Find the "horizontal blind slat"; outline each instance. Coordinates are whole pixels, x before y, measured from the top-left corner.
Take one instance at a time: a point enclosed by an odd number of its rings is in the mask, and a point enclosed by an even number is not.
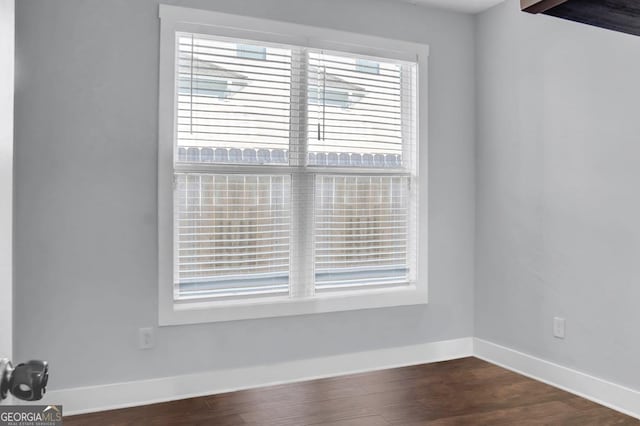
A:
[[[225,252],[221,253],[217,253],[213,255],[206,254],[204,255],[180,255],[179,258],[190,259],[214,257],[254,257],[256,253],[247,251],[246,253],[234,254],[236,253],[227,253]],[[260,252],[260,255],[267,255],[289,253],[289,250],[274,251],[266,251]]]
[[[288,248],[290,243],[286,242],[286,243],[257,244],[255,245],[238,245],[229,247],[221,248],[215,245],[212,246],[204,244],[199,244],[194,247],[178,247],[177,250],[180,251],[195,251],[202,250],[206,252],[208,251],[223,250],[223,252],[227,252],[235,250],[241,250],[244,252],[248,252],[248,249],[252,250],[257,249],[273,248],[277,247]]]

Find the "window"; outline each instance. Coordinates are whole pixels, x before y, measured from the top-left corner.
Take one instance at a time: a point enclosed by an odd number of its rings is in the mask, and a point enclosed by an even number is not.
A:
[[[425,65],[417,55],[426,51],[424,46],[406,44],[419,49],[401,58],[391,49],[371,52],[369,48],[340,47],[303,37],[298,26],[161,5],[162,20],[159,178],[160,324],[211,321],[351,309],[426,302],[426,282],[418,282],[418,118],[420,67]],[[291,36],[283,40],[279,32],[263,30],[265,25],[290,29]],[[237,30],[215,26],[216,21],[228,23],[239,19]],[[195,13],[206,25],[195,25],[189,15]]]

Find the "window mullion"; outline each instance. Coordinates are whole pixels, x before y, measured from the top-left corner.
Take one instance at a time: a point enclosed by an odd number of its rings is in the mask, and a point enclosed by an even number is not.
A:
[[[308,297],[313,295],[314,270],[313,265],[313,230],[314,198],[314,175],[305,172],[307,155],[308,115],[308,53],[306,48],[295,48],[292,53],[291,96],[289,162],[292,167],[291,208],[290,271],[290,295],[295,298]]]

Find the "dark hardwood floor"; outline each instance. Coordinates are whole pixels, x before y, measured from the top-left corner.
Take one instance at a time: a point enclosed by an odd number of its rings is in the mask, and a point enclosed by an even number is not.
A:
[[[615,425],[639,425],[640,421],[542,383],[535,381],[475,358],[457,360],[250,390],[111,411],[68,417],[64,419],[65,426],[86,425],[253,425],[286,426],[317,425],[350,426],[417,425]]]

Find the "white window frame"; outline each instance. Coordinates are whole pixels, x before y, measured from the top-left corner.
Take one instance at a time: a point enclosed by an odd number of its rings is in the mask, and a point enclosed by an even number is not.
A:
[[[306,314],[424,304],[428,303],[428,244],[427,119],[427,86],[428,81],[427,70],[429,50],[428,45],[302,25],[168,5],[160,5],[159,14],[161,22],[160,41],[158,190],[158,258],[159,324],[163,326]],[[416,141],[416,168],[414,180],[417,184],[415,201],[419,206],[413,238],[417,238],[415,267],[420,269],[416,281],[404,286],[370,289],[342,290],[309,294],[248,298],[212,299],[178,302],[174,301],[174,243],[173,212],[175,108],[175,34],[180,31],[209,34],[224,37],[303,46],[311,48],[339,51],[375,57],[418,62],[418,71],[416,117],[417,134]],[[290,287],[296,289],[296,271],[299,265],[291,264]],[[314,168],[319,174],[327,170]],[[353,170],[342,170],[347,174]],[[305,208],[313,210],[312,205]],[[340,172],[332,169],[331,173]]]

